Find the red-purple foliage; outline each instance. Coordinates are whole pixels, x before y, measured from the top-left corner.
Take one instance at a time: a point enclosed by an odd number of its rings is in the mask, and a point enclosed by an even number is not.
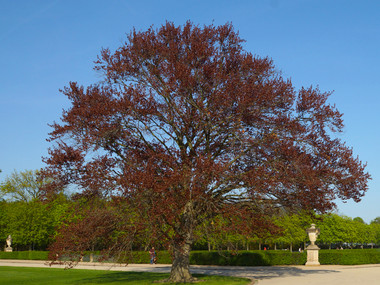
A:
[[[124,201],[133,201],[134,208],[145,209],[152,224],[171,241],[174,257],[171,281],[191,280],[188,270],[188,256],[195,228],[203,221],[221,213],[259,219],[271,209],[278,207],[324,211],[332,209],[336,198],[359,200],[365,193],[369,176],[360,160],[354,157],[351,149],[332,135],[343,129],[342,114],[326,102],[329,94],[310,87],[296,91],[290,80],[282,78],[269,58],[259,58],[242,49],[242,41],[231,25],[198,27],[189,22],[177,28],[173,23],[167,23],[156,30],[151,28],[144,32],[133,31],[123,45],[114,52],[104,48],[94,68],[104,75],[103,81],[85,88],[72,81],[62,92],[71,102],[71,107],[62,114],[61,123],[53,123],[50,141],[55,143],[46,162],[46,173],[56,177],[56,187],[76,183],[87,193],[125,197]],[[246,211],[254,213],[246,216]]]

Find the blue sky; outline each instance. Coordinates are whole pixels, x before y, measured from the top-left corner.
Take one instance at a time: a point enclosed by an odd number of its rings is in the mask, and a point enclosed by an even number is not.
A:
[[[345,131],[339,137],[353,147],[355,154],[368,164],[367,170],[372,174],[369,191],[360,203],[349,202],[345,204],[338,203],[339,213],[354,217],[359,216],[368,222],[380,215],[379,200],[380,155],[378,149],[380,135],[376,128],[380,125],[379,103],[380,47],[380,1],[318,0],[307,0],[197,1],[180,1],[74,0],[14,0],[0,0],[0,170],[0,181],[14,170],[37,169],[44,166],[40,158],[47,155],[48,144],[45,140],[50,129],[47,124],[59,119],[62,109],[68,107],[68,101],[58,92],[72,80],[86,85],[96,82],[101,78],[93,69],[93,63],[103,46],[113,50],[122,44],[127,33],[134,27],[138,30],[144,30],[153,25],[157,27],[169,20],[179,25],[189,20],[201,25],[213,23],[217,25],[231,22],[245,40],[245,49],[259,56],[268,56],[272,58],[277,68],[297,86],[318,86],[323,91],[335,91],[329,101],[335,103],[340,111],[344,113]]]

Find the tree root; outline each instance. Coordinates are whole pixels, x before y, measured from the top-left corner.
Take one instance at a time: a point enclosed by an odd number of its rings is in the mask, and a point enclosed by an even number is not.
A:
[[[204,282],[204,280],[200,280],[194,277],[188,278],[171,278],[169,277],[168,279],[158,280],[159,281],[154,281],[154,283],[199,283]]]

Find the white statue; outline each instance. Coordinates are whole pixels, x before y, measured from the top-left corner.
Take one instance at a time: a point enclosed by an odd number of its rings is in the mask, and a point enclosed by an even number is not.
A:
[[[10,248],[11,247],[12,239],[11,235],[8,235],[7,240],[6,238],[7,247]]]

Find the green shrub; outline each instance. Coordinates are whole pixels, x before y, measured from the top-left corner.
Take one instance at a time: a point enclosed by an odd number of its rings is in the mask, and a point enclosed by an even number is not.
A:
[[[285,251],[241,251],[236,254],[226,251],[219,252],[215,251],[193,251],[190,256],[190,264],[197,265],[215,265],[246,266],[260,266],[283,265],[302,265],[306,264],[307,252],[302,253]],[[348,265],[371,264],[380,264],[380,249],[353,249],[351,250],[320,250],[319,257],[320,263],[326,265]]]
[[[304,253],[293,252],[283,251],[242,251],[237,253],[233,253],[228,251],[224,251],[220,252],[214,251],[209,252],[207,251],[193,251],[190,256],[190,264],[205,265],[218,265],[241,266],[259,266],[282,265],[298,265],[306,263],[306,254]]]
[[[236,253],[229,251],[192,251],[190,255],[190,264],[195,265],[210,265],[233,266],[260,266],[283,265],[304,265],[306,262],[306,252],[301,253],[285,251],[241,251]],[[348,249],[344,250],[320,250],[319,255],[319,260],[322,265],[347,265],[370,264],[380,264],[380,249]],[[15,251],[13,252],[0,252],[0,259],[42,260],[48,260],[48,251]],[[148,264],[150,260],[149,252],[141,251],[135,251],[129,254],[108,260],[110,262],[132,263],[143,264]],[[157,263],[162,264],[171,264],[172,258],[168,251],[157,251]],[[94,261],[98,261],[101,256],[100,252],[93,252],[94,256]],[[83,261],[90,261],[90,252],[86,252]]]
[[[371,264],[376,264],[380,263],[380,249],[346,249],[344,250],[321,250],[319,256],[319,260],[321,264],[330,265],[348,265]]]
[[[0,259],[10,259],[29,260],[48,260],[48,252],[46,251],[15,251],[11,252],[0,252]]]
[[[306,262],[306,252],[301,253],[297,252],[281,251],[267,251],[266,254],[268,257],[269,261],[269,265],[304,265]]]

